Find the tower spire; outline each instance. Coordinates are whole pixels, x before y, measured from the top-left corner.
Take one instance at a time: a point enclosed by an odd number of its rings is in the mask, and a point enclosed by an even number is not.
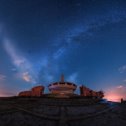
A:
[[[64,82],[64,75],[62,73],[61,78],[61,82]]]

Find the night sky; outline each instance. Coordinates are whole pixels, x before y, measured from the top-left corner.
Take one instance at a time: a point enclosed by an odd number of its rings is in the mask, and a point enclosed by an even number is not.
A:
[[[74,82],[79,86],[83,84],[88,87],[95,90],[104,90],[106,98],[114,100],[120,99],[121,97],[126,98],[126,0],[0,0],[0,96],[6,96],[17,95],[19,91],[28,90],[32,87],[40,84],[46,86],[51,83],[59,80],[61,74],[64,74],[66,81]],[[48,92],[47,86],[45,92]],[[79,87],[77,92],[79,94]]]

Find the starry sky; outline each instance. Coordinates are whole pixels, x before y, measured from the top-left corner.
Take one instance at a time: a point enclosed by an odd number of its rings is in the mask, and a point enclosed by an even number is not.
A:
[[[19,91],[28,90],[32,87],[40,84],[46,86],[51,83],[59,80],[61,74],[64,74],[66,81],[74,82],[79,86],[83,84],[88,87],[95,90],[103,90],[105,93],[105,97],[109,99],[115,99],[126,98],[126,0],[0,0],[0,96],[8,96],[17,95]],[[75,93],[79,93],[79,89]],[[45,92],[48,92],[47,87]]]

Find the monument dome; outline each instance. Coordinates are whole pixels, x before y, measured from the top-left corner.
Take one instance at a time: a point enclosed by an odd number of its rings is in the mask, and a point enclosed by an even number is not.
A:
[[[76,91],[77,85],[71,82],[68,82],[64,81],[64,75],[61,75],[61,80],[58,82],[56,82],[49,84],[48,88],[51,94],[54,94],[58,97],[67,97],[68,95],[68,97],[72,95],[73,94],[74,94],[75,89]]]

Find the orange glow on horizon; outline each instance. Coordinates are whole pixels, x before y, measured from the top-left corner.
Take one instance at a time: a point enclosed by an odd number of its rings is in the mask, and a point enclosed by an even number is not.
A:
[[[122,97],[125,101],[126,97],[126,87],[121,85],[118,86],[110,88],[107,90],[106,89],[105,96],[104,98],[108,100],[109,101],[120,102]]]
[[[8,90],[2,89],[0,91],[0,97],[4,97],[15,96],[16,92],[14,95],[14,92],[9,92]]]
[[[106,95],[105,98],[106,99],[109,101],[120,102],[121,98],[124,98],[116,94],[108,94],[110,95]]]

